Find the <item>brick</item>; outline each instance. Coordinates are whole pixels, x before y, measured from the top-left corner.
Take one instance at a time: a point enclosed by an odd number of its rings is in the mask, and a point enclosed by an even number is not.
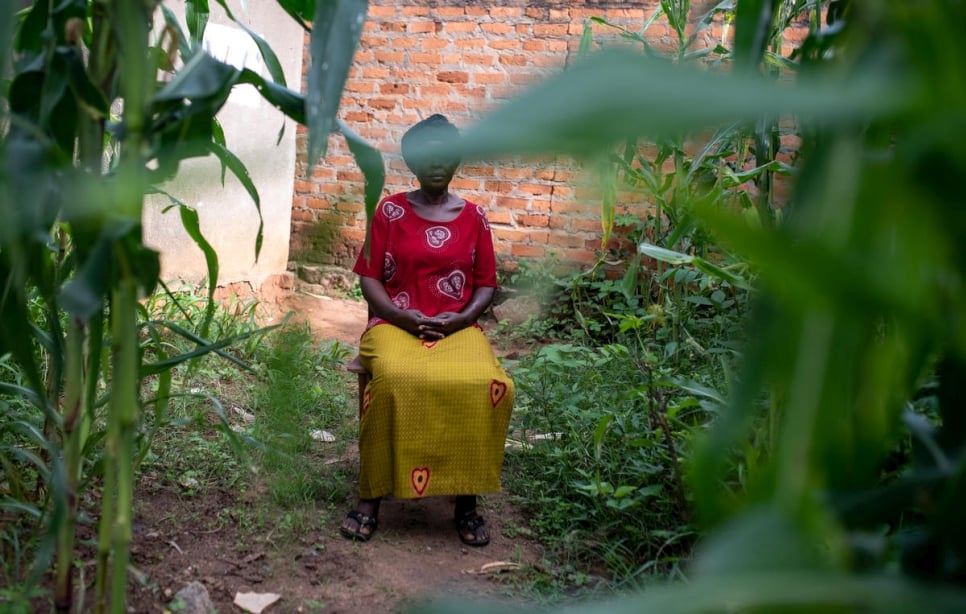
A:
[[[438,65],[441,61],[441,56],[437,53],[414,52],[414,53],[409,54],[410,62],[414,64],[425,64]]]
[[[410,91],[410,86],[405,83],[382,83],[379,88],[380,93],[384,95],[407,95]],[[349,114],[347,113],[345,118],[349,119]]]
[[[538,21],[545,21],[548,17],[548,9],[544,7],[528,7],[525,12],[526,17]]]
[[[507,74],[502,72],[488,73],[478,73],[474,72],[471,76],[472,82],[476,84],[483,85],[505,84],[508,80]]]
[[[592,232],[602,232],[602,222],[598,219],[574,218],[570,218],[569,222],[571,229],[575,231]]]
[[[531,243],[549,244],[550,233],[546,231],[540,230],[531,230],[528,235],[528,238]]]
[[[518,185],[519,191],[529,194],[535,195],[548,196],[553,192],[553,187],[545,184],[523,183]]]
[[[401,52],[389,51],[375,51],[374,54],[377,62],[395,65],[402,64],[405,60],[405,54]]]
[[[463,39],[459,39],[450,41],[455,47],[462,49],[482,49],[486,47],[487,43],[486,39],[478,38],[467,38]]]
[[[510,212],[502,211],[488,210],[487,215],[488,221],[492,224],[505,224],[509,225],[511,223],[512,217]]]
[[[570,9],[558,9],[550,8],[548,17],[550,22],[570,22],[571,18]]]
[[[364,68],[361,72],[362,78],[380,80],[389,77],[391,71],[387,68],[370,66]]]
[[[569,34],[568,29],[568,25],[562,24],[535,23],[533,27],[533,35],[539,37],[563,38]]]
[[[375,85],[370,82],[364,82],[348,80],[345,85],[344,90],[346,91],[363,94],[371,94],[375,93]]]
[[[511,210],[517,210],[524,211],[528,209],[530,201],[527,199],[502,196],[502,195],[498,197],[498,206],[504,209]]]
[[[532,73],[518,73],[510,75],[510,84],[519,88],[539,82],[542,78],[540,75]]]
[[[488,8],[472,5],[467,5],[464,9],[465,14],[470,17],[483,17],[487,16],[488,12]]]
[[[526,166],[506,166],[498,169],[497,176],[503,179],[517,180],[526,179],[531,179],[533,176],[533,170]]]
[[[447,22],[443,24],[443,32],[450,33],[463,33],[476,31],[477,27],[477,23],[473,21],[467,21],[463,22]]]
[[[492,19],[518,19],[523,15],[523,11],[522,7],[493,6],[489,10],[489,14]]]
[[[468,103],[461,101],[448,101],[443,104],[442,110],[447,113],[462,114],[468,111],[469,107]]]
[[[461,177],[454,177],[450,185],[455,190],[459,190],[463,191],[470,190],[480,190],[480,182],[476,179]]]
[[[355,213],[364,212],[364,205],[359,201],[341,201],[336,204],[336,210],[343,212]]]
[[[457,71],[442,71],[437,73],[436,77],[438,81],[449,83],[469,83],[469,75],[467,72]]]
[[[480,28],[484,33],[499,35],[505,35],[510,33],[513,29],[511,25],[499,22],[487,22],[480,24]]]
[[[531,61],[533,66],[541,68],[556,68],[562,66],[567,58],[559,55],[534,55]]]
[[[429,15],[430,11],[429,7],[421,6],[403,6],[399,9],[402,16],[411,17],[423,17]]]
[[[521,242],[525,240],[528,234],[524,231],[510,228],[496,227],[492,227],[492,232],[495,239],[513,242]]]
[[[398,36],[393,38],[391,43],[387,43],[387,46],[391,44],[394,49],[412,49],[420,46],[423,41],[420,37],[400,37]],[[358,62],[358,58],[354,58],[354,62]],[[430,40],[437,40],[435,39],[427,39]]]
[[[392,109],[396,107],[397,101],[392,99],[386,98],[373,98],[368,101],[368,106],[379,109]]]
[[[500,64],[511,66],[526,66],[528,63],[528,56],[521,54],[512,54],[506,53],[499,56],[499,60]]]
[[[547,199],[540,199],[534,198],[529,201],[530,205],[529,207],[531,211],[551,211],[552,205],[551,201]]]
[[[507,194],[512,192],[513,188],[513,183],[506,181],[486,180],[483,185],[484,189],[491,192]]]
[[[370,3],[368,10],[368,16],[370,19],[396,17],[398,9],[395,5],[377,5]]]
[[[543,258],[546,254],[546,250],[543,246],[524,245],[514,243],[516,244],[511,245],[511,253],[514,257],[533,258]]]
[[[586,213],[589,209],[588,205],[584,203],[575,201],[556,201],[552,201],[551,210],[554,214],[575,213]]]
[[[524,51],[531,53],[542,53],[546,51],[548,47],[548,42],[545,40],[527,40],[523,42],[522,47]]]
[[[520,41],[516,39],[499,39],[495,40],[487,41],[487,46],[492,49],[500,51],[509,50],[520,50],[522,46]]]
[[[463,63],[469,67],[473,67],[474,71],[478,67],[482,66],[486,67],[495,65],[496,56],[490,54],[468,53],[462,56]]]
[[[437,31],[437,22],[431,21],[411,21],[407,23],[406,31],[410,33],[431,33],[435,34]]]
[[[549,215],[518,214],[514,216],[514,218],[517,224],[522,226],[541,227],[549,227]]]
[[[391,21],[389,22],[383,22],[379,24],[379,30],[386,32],[406,32],[406,23],[403,21]]]
[[[422,50],[427,51],[437,51],[447,47],[450,43],[450,41],[439,38],[426,37],[419,40],[419,45]]]
[[[296,193],[311,193],[315,187],[315,183],[302,179],[296,179],[293,186]]]
[[[435,16],[446,20],[450,20],[462,18],[464,15],[464,11],[462,7],[446,6],[436,7],[431,13]]]

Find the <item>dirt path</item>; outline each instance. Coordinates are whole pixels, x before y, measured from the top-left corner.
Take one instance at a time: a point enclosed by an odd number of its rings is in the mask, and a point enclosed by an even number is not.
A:
[[[219,613],[242,612],[231,603],[238,592],[277,593],[283,597],[266,612],[395,612],[429,598],[461,596],[486,600],[507,599],[508,578],[520,573],[513,564],[532,564],[539,560],[539,547],[516,530],[526,525],[505,494],[484,497],[481,509],[491,529],[492,543],[484,548],[469,548],[459,542],[452,520],[452,499],[436,498],[417,501],[386,500],[381,510],[379,530],[369,543],[359,544],[340,537],[338,527],[352,500],[335,509],[320,511],[318,520],[294,542],[277,543],[272,539],[273,528],[253,529],[235,526],[240,522],[225,522],[224,514],[245,516],[246,501],[235,492],[215,491],[189,500],[163,491],[141,502],[137,515],[131,561],[145,575],[131,597],[132,612],[161,612],[172,594],[194,580],[205,585]],[[295,294],[283,300],[277,314],[291,309],[296,319],[308,321],[320,340],[333,339],[356,346],[366,320],[365,303],[341,299]]]

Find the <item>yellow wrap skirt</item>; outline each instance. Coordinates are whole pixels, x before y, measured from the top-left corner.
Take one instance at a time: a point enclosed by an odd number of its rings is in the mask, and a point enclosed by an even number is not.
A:
[[[435,342],[423,341],[390,324],[379,324],[370,329],[362,336],[359,358],[372,377],[364,392],[360,425],[360,498],[368,499],[391,495],[397,498],[414,498],[436,495],[468,495],[499,491],[505,441],[514,395],[513,383],[498,362],[484,333],[478,327],[469,327]]]

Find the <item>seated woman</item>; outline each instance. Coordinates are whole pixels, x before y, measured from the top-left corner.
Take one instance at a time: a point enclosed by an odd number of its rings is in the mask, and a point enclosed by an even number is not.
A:
[[[390,196],[378,205],[368,236],[369,254],[362,250],[354,267],[371,314],[360,344],[360,360],[372,377],[363,394],[360,434],[359,503],[347,516],[340,529],[346,538],[367,541],[375,531],[381,497],[413,498],[456,494],[454,517],[460,539],[469,546],[488,545],[491,536],[477,510],[477,494],[499,491],[505,438],[512,406],[514,387],[476,321],[492,300],[497,286],[495,259],[490,231],[484,209],[453,194],[448,189],[460,161],[431,154],[434,148],[458,138],[458,129],[439,113],[414,125],[402,138],[402,156],[418,181],[419,189]]]

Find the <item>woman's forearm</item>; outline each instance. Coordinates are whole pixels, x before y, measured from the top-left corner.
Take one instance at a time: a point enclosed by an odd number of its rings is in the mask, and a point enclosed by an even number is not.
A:
[[[491,287],[478,287],[467,304],[460,312],[463,315],[469,320],[468,324],[475,323],[490,304],[491,304],[495,295],[495,288]]]

